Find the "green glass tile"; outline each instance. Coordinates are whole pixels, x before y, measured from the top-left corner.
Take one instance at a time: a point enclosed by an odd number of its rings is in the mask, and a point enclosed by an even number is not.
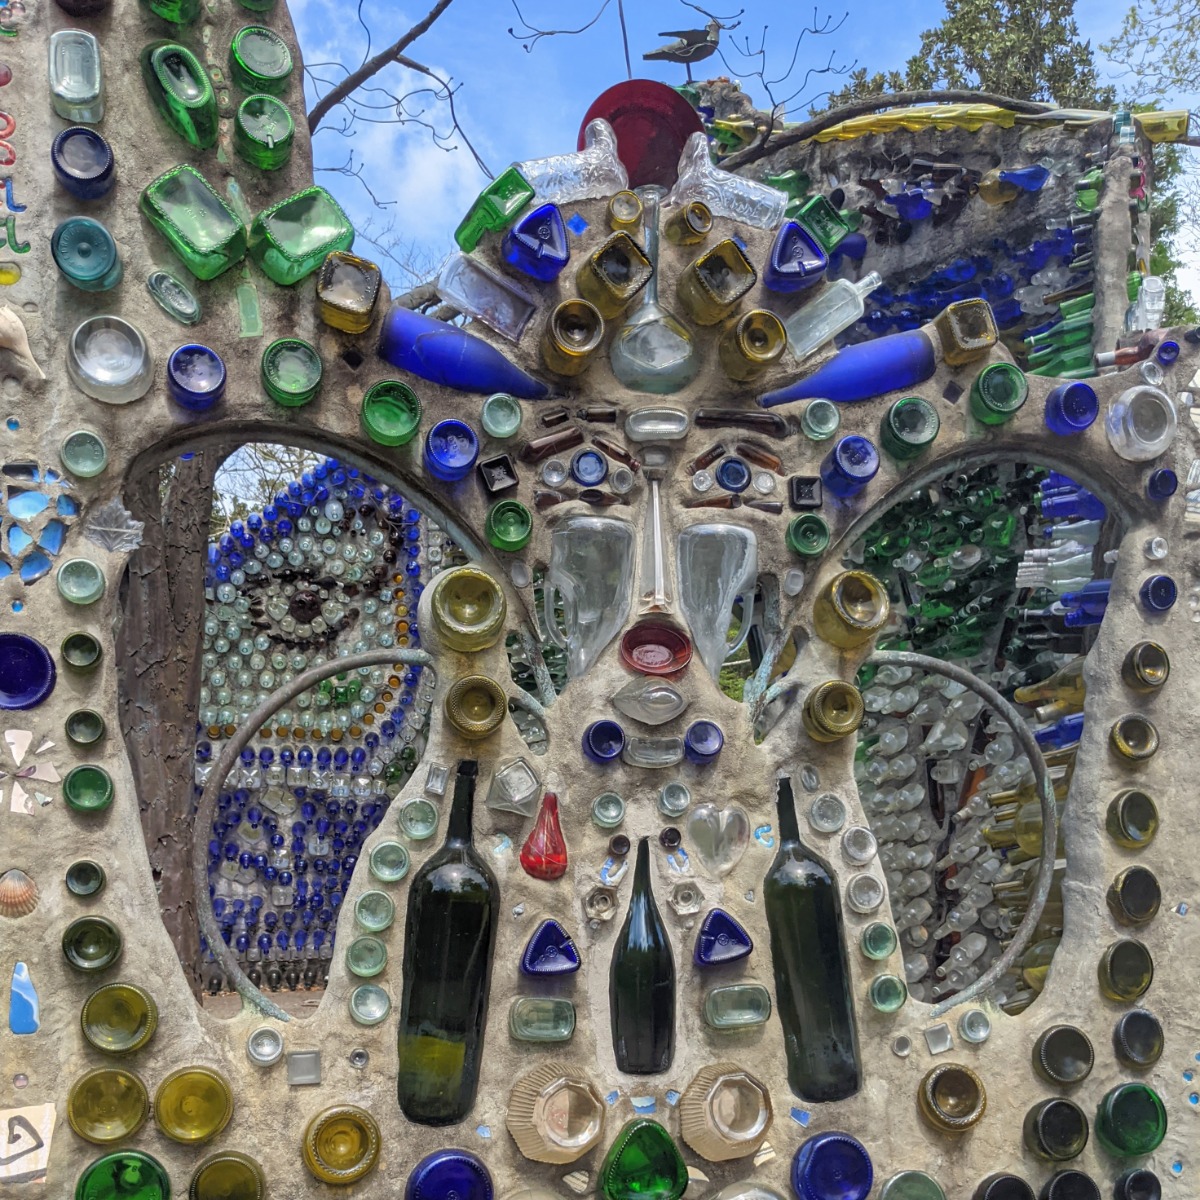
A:
[[[828,255],[849,233],[849,228],[841,216],[823,196],[816,195],[804,203],[800,209],[796,219],[810,232]]]
[[[350,250],[354,241],[354,229],[342,209],[325,189],[314,185],[279,202],[259,214],[251,225],[249,243],[250,255],[272,281],[285,286],[295,284],[317,270],[329,252]]]
[[[679,1200],[687,1187],[689,1179],[687,1168],[681,1155],[667,1131],[661,1124],[647,1118],[634,1118],[622,1128],[606,1155],[599,1171],[597,1189],[603,1200]]]
[[[139,205],[143,213],[164,236],[191,272],[198,278],[206,280],[215,278],[242,260],[247,248],[246,230],[233,212],[200,173],[190,166],[182,165],[170,169],[147,186],[140,196]]]
[[[747,1028],[765,1023],[771,1012],[771,998],[766,988],[758,984],[738,984],[714,988],[705,995],[703,1012],[705,1021],[712,1028],[722,1030]]]

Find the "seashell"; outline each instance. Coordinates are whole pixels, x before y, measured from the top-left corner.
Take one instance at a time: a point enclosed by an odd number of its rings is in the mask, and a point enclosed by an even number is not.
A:
[[[20,869],[12,868],[0,875],[0,916],[18,918],[29,914],[36,908],[39,897],[39,890],[33,879]]]
[[[24,363],[41,379],[46,379],[45,375],[33,356],[23,323],[15,311],[7,305],[0,305],[0,348],[9,350]]]

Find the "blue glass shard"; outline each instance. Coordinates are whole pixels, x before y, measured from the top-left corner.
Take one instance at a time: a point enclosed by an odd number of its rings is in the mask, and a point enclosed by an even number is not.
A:
[[[8,509],[11,515],[19,520],[27,520],[36,516],[46,509],[49,504],[49,498],[39,492],[12,487],[8,488]]]
[[[811,1119],[811,1115],[808,1111],[795,1107],[791,1107],[789,1115],[794,1121],[803,1127],[807,1127]]]
[[[40,1026],[39,1015],[39,999],[31,978],[28,967],[24,962],[17,962],[14,967],[11,986],[9,1020],[10,1031],[15,1035],[29,1035],[38,1032]]]
[[[638,1095],[634,1096],[630,1096],[630,1101],[634,1111],[640,1115],[650,1115],[656,1112],[657,1106],[655,1097],[651,1095]]]
[[[714,908],[705,917],[701,925],[694,949],[694,962],[700,968],[737,961],[748,956],[753,951],[753,942],[745,928],[732,916],[721,908]]]
[[[44,475],[45,481],[49,483],[55,483],[60,481],[60,477],[58,473],[52,469],[47,469]]]
[[[9,549],[15,554],[19,555],[31,545],[33,541],[32,537],[19,526],[13,525],[9,527],[8,535]]]
[[[70,518],[78,515],[79,511],[79,503],[71,497],[66,495],[58,495],[56,503],[56,511],[58,516]]]
[[[606,1103],[611,1106],[616,1103],[620,1095],[619,1091],[613,1090],[606,1094],[605,1099]],[[1196,1057],[1200,1058],[1200,1054]]]
[[[670,1088],[665,1094],[666,1101],[673,1107],[677,1104],[681,1097],[681,1093],[678,1091]]]
[[[579,953],[571,937],[559,922],[548,917],[541,922],[530,938],[522,955],[520,967],[523,974],[530,976],[561,975],[577,971],[580,967]]]
[[[25,585],[29,585],[44,577],[52,568],[52,562],[46,555],[39,550],[34,550],[22,560],[19,570],[20,578]]]
[[[6,561],[0,559],[0,579],[5,578],[12,574],[12,566]]]
[[[575,213],[566,222],[566,226],[571,232],[577,236],[582,236],[589,226],[587,221],[579,214]]]
[[[40,548],[53,556],[60,552],[64,543],[66,534],[66,526],[59,520],[55,519],[48,522],[39,536],[37,543]]]
[[[4,464],[0,469],[0,473],[8,477],[31,483],[37,483],[40,479],[37,463],[26,461],[12,463]]]

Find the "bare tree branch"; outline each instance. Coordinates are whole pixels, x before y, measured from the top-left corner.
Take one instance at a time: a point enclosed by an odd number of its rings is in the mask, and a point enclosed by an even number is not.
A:
[[[330,110],[344,101],[366,81],[397,59],[411,43],[428,31],[454,0],[437,0],[430,12],[392,45],[365,61],[356,71],[349,73],[345,79],[317,102],[309,112],[307,118],[310,135],[314,133]]]
[[[740,23],[737,19],[744,15],[745,9],[741,9],[736,13],[729,16],[719,16],[688,0],[679,0],[685,6],[698,12],[721,25],[722,30],[730,30],[737,27]],[[733,25],[725,24],[732,21],[737,23]]]
[[[523,15],[516,0],[509,0],[525,28],[520,34],[511,27],[507,31],[514,39],[522,42],[523,48],[529,53],[542,38],[560,35],[574,35],[582,33],[594,26],[610,5],[613,0],[603,0],[599,9],[591,19],[577,29],[553,29],[543,30],[531,24]],[[623,12],[622,14],[622,27],[624,31]],[[628,67],[628,50],[626,46],[627,62]],[[529,37],[528,43],[522,40]]]
[[[725,158],[719,165],[726,170],[735,171],[781,149],[808,140],[824,130],[849,119],[892,107],[937,103],[971,103],[990,104],[1020,113],[1035,114],[1051,111],[1055,105],[1040,102],[1020,100],[998,94],[967,89],[936,89],[907,91],[861,98],[838,108],[830,110]]]

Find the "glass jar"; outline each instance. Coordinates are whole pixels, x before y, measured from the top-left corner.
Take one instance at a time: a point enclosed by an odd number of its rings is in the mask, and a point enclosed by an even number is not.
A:
[[[981,1120],[986,1110],[987,1100],[983,1082],[975,1072],[966,1066],[951,1063],[936,1066],[925,1075],[918,1090],[918,1105],[921,1115],[931,1127],[942,1133],[959,1134],[969,1130]]]
[[[144,335],[132,323],[113,315],[98,315],[86,319],[73,330],[67,345],[67,370],[72,382],[87,395],[104,403],[118,405],[130,403],[144,396],[153,382],[153,360]]]

